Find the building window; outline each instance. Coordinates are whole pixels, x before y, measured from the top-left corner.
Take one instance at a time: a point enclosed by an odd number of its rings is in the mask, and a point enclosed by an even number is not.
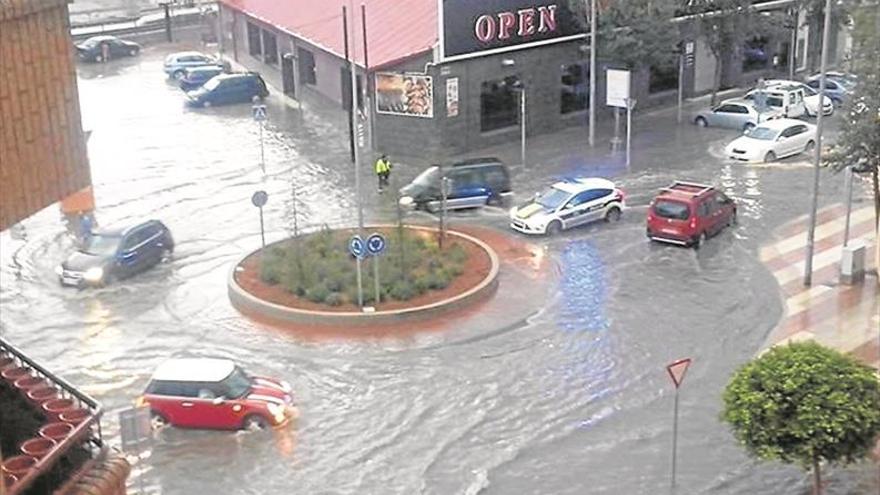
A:
[[[480,101],[481,105],[481,131],[485,132],[517,125],[518,121],[519,93],[517,89],[520,79],[516,76],[510,76],[503,79],[482,82],[481,87]]]
[[[755,37],[745,43],[743,50],[742,68],[743,72],[763,69],[769,66],[770,58],[768,52],[768,43],[766,37]]]
[[[677,63],[672,62],[661,66],[651,66],[649,78],[649,93],[657,93],[677,89],[678,85],[678,70]]]
[[[260,32],[260,28],[249,22],[247,23],[248,49],[250,55],[259,58],[262,54],[262,49]]]
[[[263,53],[263,59],[266,64],[275,65],[278,63],[278,55],[276,39],[276,35],[264,30],[262,31]]]
[[[589,68],[584,64],[571,64],[561,66],[561,94],[560,92],[561,103],[560,110],[562,114],[580,111],[587,109],[589,102],[589,93],[588,80]]]
[[[314,56],[311,52],[302,48],[298,48],[297,52],[298,56],[298,64],[300,79],[301,83],[316,85],[316,72]]]

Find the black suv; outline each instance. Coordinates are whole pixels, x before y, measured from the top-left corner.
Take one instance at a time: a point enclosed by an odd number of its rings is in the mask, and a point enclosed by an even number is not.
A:
[[[116,279],[124,278],[145,270],[157,264],[173,252],[174,242],[171,233],[163,223],[157,220],[150,220],[134,226],[116,229],[99,230],[88,236],[82,248],[69,256],[67,260],[57,267],[56,272],[62,285],[82,287],[105,285]]]

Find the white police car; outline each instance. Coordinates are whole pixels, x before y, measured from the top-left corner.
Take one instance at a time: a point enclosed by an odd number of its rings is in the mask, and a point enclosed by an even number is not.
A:
[[[598,220],[618,221],[625,207],[625,194],[610,181],[600,178],[574,178],[555,183],[528,203],[511,209],[510,214],[510,225],[513,229],[526,234],[541,234],[554,235],[563,230],[582,225]]]

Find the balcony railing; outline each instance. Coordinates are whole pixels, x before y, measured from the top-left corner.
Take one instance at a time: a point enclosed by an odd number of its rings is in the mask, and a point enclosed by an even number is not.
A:
[[[2,472],[0,482],[6,484],[7,495],[20,495],[37,483],[46,488],[46,492],[54,491],[91,460],[101,456],[105,450],[100,423],[103,410],[98,402],[63,379],[44,368],[7,341],[0,337],[0,379],[4,380],[5,388],[18,395],[19,401],[36,421],[44,420],[33,440],[43,438],[49,441],[21,442],[20,453],[4,452]]]

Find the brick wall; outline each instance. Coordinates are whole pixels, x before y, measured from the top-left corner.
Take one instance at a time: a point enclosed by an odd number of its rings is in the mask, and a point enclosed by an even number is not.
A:
[[[90,177],[81,122],[72,45],[69,33],[67,3],[63,0],[4,0],[0,5],[0,230],[89,185]]]

